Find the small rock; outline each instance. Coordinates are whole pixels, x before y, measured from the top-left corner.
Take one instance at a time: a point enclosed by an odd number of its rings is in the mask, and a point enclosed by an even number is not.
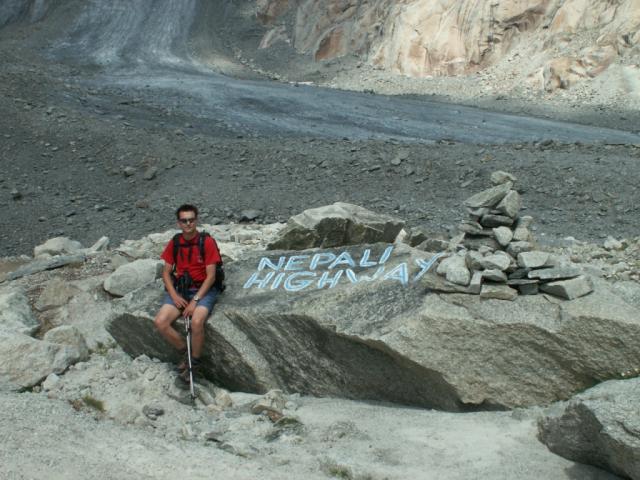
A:
[[[467,267],[471,270],[481,270],[483,269],[482,265],[483,255],[476,251],[468,251],[465,259]]]
[[[493,229],[493,233],[494,237],[497,241],[502,247],[506,247],[510,243],[513,238],[514,234],[511,229],[505,226],[501,226]]]
[[[518,242],[530,242],[532,239],[532,235],[529,229],[527,228],[521,227],[517,227],[514,231],[512,240]]]
[[[251,412],[254,414],[260,414],[264,412],[275,412],[282,415],[282,411],[285,408],[286,400],[282,391],[275,389],[268,392],[264,396],[253,403],[251,407]]]
[[[469,285],[469,293],[479,295],[481,291],[482,285],[483,275],[481,271],[474,271],[471,278]]]
[[[498,204],[511,189],[513,185],[511,181],[491,188],[474,195],[465,200],[464,205],[469,208],[475,209],[478,208],[487,207],[491,208]]]
[[[22,198],[22,193],[16,189],[12,189],[10,193],[13,200],[18,200]]]
[[[516,280],[508,280],[507,285],[516,287],[521,295],[534,295],[539,293],[539,282],[535,280],[518,279]]]
[[[136,173],[136,169],[134,167],[128,166],[123,169],[123,173],[125,177],[129,177],[134,175]]]
[[[465,221],[460,224],[459,229],[461,232],[468,233],[473,235],[482,234],[484,228],[479,223],[471,221]]]
[[[513,257],[517,257],[518,254],[524,252],[533,250],[534,247],[532,243],[524,241],[518,241],[516,242],[512,241],[507,248],[507,253]]]
[[[567,279],[574,278],[580,276],[582,272],[579,268],[573,267],[556,267],[552,268],[547,268],[530,271],[527,277],[531,279],[548,280],[554,280]]]
[[[158,170],[156,167],[148,167],[150,168],[146,169],[143,175],[143,179],[148,181],[153,179],[156,177]]]
[[[604,248],[607,250],[622,250],[623,248],[623,243],[611,236],[608,236],[606,240],[604,242]]]
[[[145,405],[142,409],[143,414],[147,417],[152,420],[156,420],[160,416],[164,415],[165,411],[161,406],[155,405]]]
[[[483,258],[480,262],[483,269],[487,270],[491,270],[496,269],[502,271],[507,270],[511,264],[513,259],[509,255],[501,251],[499,251],[487,256]]]
[[[490,180],[493,185],[500,185],[509,182],[516,182],[517,178],[513,175],[509,173],[502,171],[496,171],[491,174]]]
[[[497,210],[508,217],[515,219],[520,210],[521,206],[521,199],[519,193],[514,190],[510,190],[507,194],[497,206],[496,209]]]
[[[56,389],[59,384],[60,386],[60,378],[57,374],[53,373],[52,373],[47,376],[47,377],[43,383],[42,386],[45,391],[48,391]]]
[[[260,210],[250,209],[248,210],[244,210],[240,212],[240,222],[250,222],[254,221],[262,216],[262,212]]]
[[[593,292],[593,286],[589,278],[585,276],[581,276],[571,279],[557,281],[539,285],[540,291],[569,300],[575,299]]]
[[[461,256],[453,256],[455,257],[450,257],[451,261],[449,263],[446,273],[446,277],[447,281],[455,284],[464,286],[469,285],[471,278],[471,273],[467,268],[465,262],[465,258]]]
[[[517,255],[517,263],[519,267],[523,268],[527,268],[534,269],[542,267],[546,265],[549,259],[549,253],[540,251],[530,251],[528,252],[522,252]]]
[[[500,283],[507,283],[507,275],[503,271],[496,269],[488,269],[490,270],[485,270],[481,272],[483,278],[490,281]]]
[[[481,298],[488,299],[492,299],[505,300],[512,301],[516,299],[518,295],[518,291],[506,285],[492,285],[484,284],[482,288],[480,295]]]
[[[485,227],[492,228],[502,226],[511,226],[514,222],[513,218],[505,215],[487,214],[480,219],[480,224]]]

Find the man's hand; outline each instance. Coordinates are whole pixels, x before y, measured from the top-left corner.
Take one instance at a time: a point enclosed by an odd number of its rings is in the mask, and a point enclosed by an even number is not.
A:
[[[181,310],[188,306],[188,302],[181,296],[177,294],[174,296],[172,296],[172,300],[177,308]]]
[[[183,317],[186,318],[192,316],[197,304],[198,303],[193,300],[191,300],[184,309],[182,313]]]

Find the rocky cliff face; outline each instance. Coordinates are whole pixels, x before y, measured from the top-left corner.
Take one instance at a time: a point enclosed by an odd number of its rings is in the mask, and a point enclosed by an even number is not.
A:
[[[279,40],[290,42],[299,52],[312,54],[318,61],[356,54],[375,67],[414,77],[442,76],[472,73],[501,61],[517,47],[528,47],[529,55],[527,66],[532,82],[544,89],[566,88],[580,79],[598,75],[614,62],[640,55],[640,3],[634,0],[525,0],[488,2],[475,0],[372,0],[368,1],[352,0],[257,0],[257,19],[270,28],[262,40],[261,48],[268,48]]]

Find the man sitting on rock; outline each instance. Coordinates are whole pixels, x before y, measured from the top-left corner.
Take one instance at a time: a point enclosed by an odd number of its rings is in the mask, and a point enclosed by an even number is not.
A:
[[[179,207],[176,212],[178,225],[182,233],[175,236],[166,246],[161,256],[165,263],[162,275],[166,291],[163,301],[163,305],[155,317],[154,324],[161,335],[172,345],[181,352],[184,359],[178,366],[179,378],[188,384],[189,376],[186,340],[171,326],[181,314],[185,318],[191,316],[192,326],[192,368],[194,376],[200,371],[200,358],[204,341],[204,326],[216,300],[219,291],[214,285],[216,277],[216,265],[221,262],[218,246],[212,237],[197,230],[198,209],[192,205],[186,204]],[[183,298],[176,288],[179,282],[186,282],[186,294]]]

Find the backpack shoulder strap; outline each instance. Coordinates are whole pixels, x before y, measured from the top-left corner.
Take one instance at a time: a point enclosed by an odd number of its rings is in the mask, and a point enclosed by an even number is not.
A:
[[[216,241],[215,240],[208,232],[204,231],[203,231],[201,232],[200,233],[200,239],[199,243],[200,253],[203,259],[205,258],[204,253],[205,255],[205,247],[204,249],[205,242],[207,237],[211,237],[213,241],[215,247],[220,258],[220,265],[222,265],[222,257],[218,246]]]
[[[205,242],[207,237],[211,237],[209,233],[205,231],[201,231],[200,233],[199,240],[199,247],[200,255],[203,260],[205,259]]]
[[[173,271],[175,272],[177,264],[178,257],[180,244],[180,237],[181,235],[182,234],[178,233],[173,236],[172,240],[173,244],[173,260],[174,258]]]

